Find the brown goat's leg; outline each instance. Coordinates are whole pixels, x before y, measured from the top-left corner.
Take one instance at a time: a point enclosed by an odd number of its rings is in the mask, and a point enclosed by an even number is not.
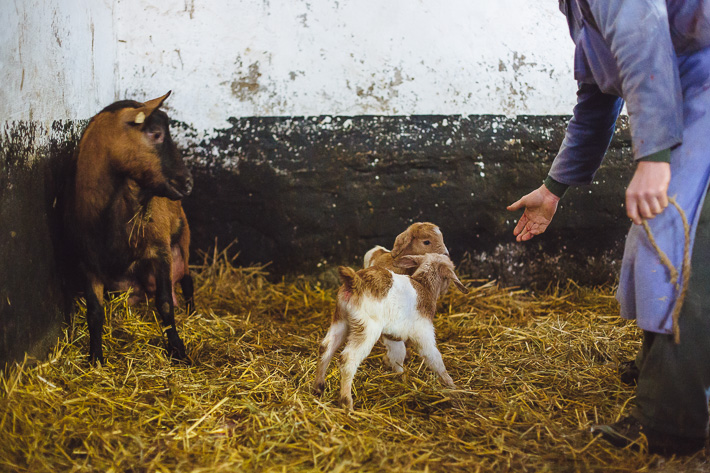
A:
[[[87,313],[86,318],[89,331],[89,359],[92,364],[104,362],[102,347],[102,334],[104,322],[103,294],[104,286],[97,278],[89,275],[88,287],[86,291],[86,303]]]
[[[191,234],[184,211],[180,205],[180,210],[181,218],[183,223],[182,230],[176,246],[175,244],[171,249],[173,257],[173,273],[176,272],[175,263],[176,255],[180,260],[179,264],[182,266],[182,276],[179,280],[186,306],[186,312],[188,316],[195,310],[194,303],[194,285],[192,277],[190,274],[189,263],[189,247]]]
[[[169,355],[173,358],[180,360],[187,361],[187,355],[185,346],[178,334],[175,325],[170,263],[169,254],[162,258],[154,264],[156,283],[156,293],[155,297],[156,307],[162,319],[165,334],[167,338]]]
[[[186,311],[187,315],[191,315],[194,310],[194,286],[193,279],[189,273],[184,275],[180,282],[181,287],[186,306]]]

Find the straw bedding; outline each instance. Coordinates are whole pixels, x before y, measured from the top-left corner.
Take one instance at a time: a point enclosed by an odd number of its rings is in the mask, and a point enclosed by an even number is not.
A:
[[[467,296],[451,290],[440,302],[436,325],[440,351],[458,390],[445,390],[412,349],[402,375],[394,375],[383,366],[383,350],[379,343],[360,368],[354,382],[355,412],[347,413],[337,406],[338,363],[331,364],[325,395],[317,399],[310,391],[319,344],[328,326],[337,287],[305,276],[270,283],[266,267],[236,268],[220,253],[196,269],[197,315],[178,314],[179,328],[194,363],[188,367],[167,360],[158,322],[150,306],[127,307],[125,294],[108,303],[104,342],[106,365],[93,369],[86,360],[88,339],[82,307],[54,352],[45,360],[28,360],[6,368],[0,379],[0,471],[157,471],[470,471],[707,471],[710,465],[703,453],[688,459],[669,459],[611,447],[588,434],[591,424],[612,421],[627,413],[634,390],[618,382],[616,363],[634,357],[641,336],[633,324],[619,319],[612,288],[582,288],[572,283],[538,292],[499,287],[495,282],[463,279],[472,290]]]

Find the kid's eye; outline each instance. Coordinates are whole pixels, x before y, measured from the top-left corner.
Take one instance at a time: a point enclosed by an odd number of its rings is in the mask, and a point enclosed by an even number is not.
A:
[[[430,243],[430,241],[428,240],[426,240],[424,241],[423,242],[424,245],[429,245]]]

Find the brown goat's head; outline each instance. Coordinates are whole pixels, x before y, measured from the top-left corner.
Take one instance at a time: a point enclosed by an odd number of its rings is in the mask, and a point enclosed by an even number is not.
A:
[[[393,258],[397,258],[405,255],[421,255],[431,253],[442,254],[448,256],[449,252],[444,243],[442,234],[437,225],[427,222],[418,222],[411,225],[402,233],[396,237],[391,253]]]
[[[192,177],[170,135],[168,115],[159,108],[171,92],[163,96],[143,103],[131,100],[122,100],[109,105],[93,118],[80,144],[80,154],[84,149],[91,150],[93,155],[106,156],[112,171],[136,181],[142,190],[154,195],[177,200],[189,195],[192,189]]]

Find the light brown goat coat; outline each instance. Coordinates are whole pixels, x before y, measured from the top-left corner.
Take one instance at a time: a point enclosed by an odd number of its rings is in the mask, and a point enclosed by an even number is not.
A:
[[[127,100],[110,105],[93,117],[82,135],[73,163],[74,171],[68,183],[64,219],[64,227],[69,249],[76,263],[87,305],[87,320],[90,335],[89,352],[92,361],[102,361],[103,298],[105,289],[122,289],[121,285],[134,285],[156,294],[156,307],[163,321],[171,355],[181,359],[186,359],[185,347],[175,328],[173,282],[179,277],[189,307],[192,299],[192,281],[187,267],[190,235],[186,217],[179,200],[192,191],[192,178],[169,134],[169,117],[159,108],[169,94],[143,103]]]
[[[364,268],[375,266],[383,267],[392,271],[398,274],[413,274],[414,270],[410,268],[400,268],[394,264],[397,257],[409,255],[421,255],[429,253],[435,253],[449,256],[449,252],[444,243],[442,233],[437,225],[429,222],[416,222],[408,227],[406,230],[397,236],[391,251],[381,246],[377,246],[368,251],[364,258]]]

